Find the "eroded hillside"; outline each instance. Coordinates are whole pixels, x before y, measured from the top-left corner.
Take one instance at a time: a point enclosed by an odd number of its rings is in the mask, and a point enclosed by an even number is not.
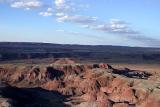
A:
[[[160,107],[160,73],[154,73],[143,71],[131,70],[127,68],[121,69],[115,69],[110,65],[102,63],[98,64],[80,64],[68,59],[62,59],[52,64],[46,65],[45,64],[41,65],[23,65],[9,64],[0,66],[0,78],[1,82],[0,93],[0,106],[3,107],[64,107]]]

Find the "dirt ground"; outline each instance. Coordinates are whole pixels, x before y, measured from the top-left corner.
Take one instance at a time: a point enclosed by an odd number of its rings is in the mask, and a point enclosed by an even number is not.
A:
[[[132,64],[118,63],[112,63],[111,65],[115,68],[127,68],[135,70],[138,70],[152,72],[160,72],[160,64]]]

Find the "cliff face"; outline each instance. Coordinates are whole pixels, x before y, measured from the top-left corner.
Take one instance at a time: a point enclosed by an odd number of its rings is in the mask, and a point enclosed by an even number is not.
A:
[[[67,63],[63,64],[60,62],[64,60],[48,65],[7,65],[1,66],[0,71],[0,78],[1,82],[7,83],[11,87],[19,90],[26,88],[32,88],[27,92],[37,99],[33,93],[37,93],[37,92],[45,98],[46,97],[45,101],[49,101],[53,103],[51,105],[47,105],[48,103],[43,101],[41,98],[39,104],[43,103],[40,107],[52,107],[52,105],[64,102],[64,105],[57,105],[56,107],[70,106],[75,107],[152,107],[160,107],[160,85],[158,77],[159,74],[154,74],[143,71],[136,71],[128,69],[122,69],[120,70],[112,68],[110,65],[101,63],[102,64],[78,64],[73,62],[68,64]],[[54,101],[48,92],[57,92],[59,96],[56,94],[53,96],[58,100]],[[15,98],[9,97],[11,99],[6,101],[14,100],[13,101],[13,105],[18,103],[20,101]],[[23,94],[27,98],[24,100],[30,101],[28,94]],[[38,87],[43,89],[39,91],[31,90]],[[10,107],[12,104],[12,102],[7,102],[8,106],[3,107]],[[30,107],[36,107],[38,106],[32,105],[27,106]],[[48,91],[47,94],[42,91],[43,90]],[[33,103],[38,103],[36,99]],[[2,96],[5,96],[2,90]],[[14,95],[18,97],[15,92]],[[23,106],[26,107],[25,102]],[[19,91],[26,93],[24,91]],[[6,94],[9,93],[5,91]],[[17,93],[22,94],[22,93],[17,92]],[[64,98],[67,100],[62,100]],[[3,98],[7,98],[7,96]]]

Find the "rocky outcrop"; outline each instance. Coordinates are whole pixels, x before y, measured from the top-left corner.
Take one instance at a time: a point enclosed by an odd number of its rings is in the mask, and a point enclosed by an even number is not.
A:
[[[56,64],[75,64],[75,61],[71,59],[67,58],[62,58],[57,60],[53,63]]]
[[[158,80],[151,81],[149,77],[154,78],[154,74],[149,73],[145,71],[138,71],[127,69],[120,69],[122,70],[114,69],[111,65],[102,63],[98,64],[85,64],[70,63],[73,61],[67,60],[62,59],[54,64],[46,65],[25,65],[21,66],[13,65],[9,67],[3,66],[0,69],[0,81],[4,81],[13,86],[21,88],[32,87],[40,87],[43,89],[50,91],[56,91],[61,94],[65,96],[69,96],[69,100],[65,102],[70,106],[77,107],[152,107],[160,107],[160,97],[156,97],[160,95],[160,85]]]

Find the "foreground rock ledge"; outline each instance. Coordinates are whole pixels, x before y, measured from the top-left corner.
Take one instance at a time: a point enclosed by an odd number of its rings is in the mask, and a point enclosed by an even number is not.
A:
[[[1,82],[0,95],[0,107],[17,107],[21,106],[26,107],[160,107],[160,82],[158,78],[159,74],[155,74],[149,73],[145,71],[138,71],[127,69],[120,69],[122,70],[115,69],[111,66],[107,64],[99,63],[101,64],[78,64],[70,60],[63,63],[60,62],[64,60],[62,60],[49,65],[4,65],[0,66],[0,78]],[[21,102],[24,100],[23,105]],[[33,100],[29,99],[33,98]]]

